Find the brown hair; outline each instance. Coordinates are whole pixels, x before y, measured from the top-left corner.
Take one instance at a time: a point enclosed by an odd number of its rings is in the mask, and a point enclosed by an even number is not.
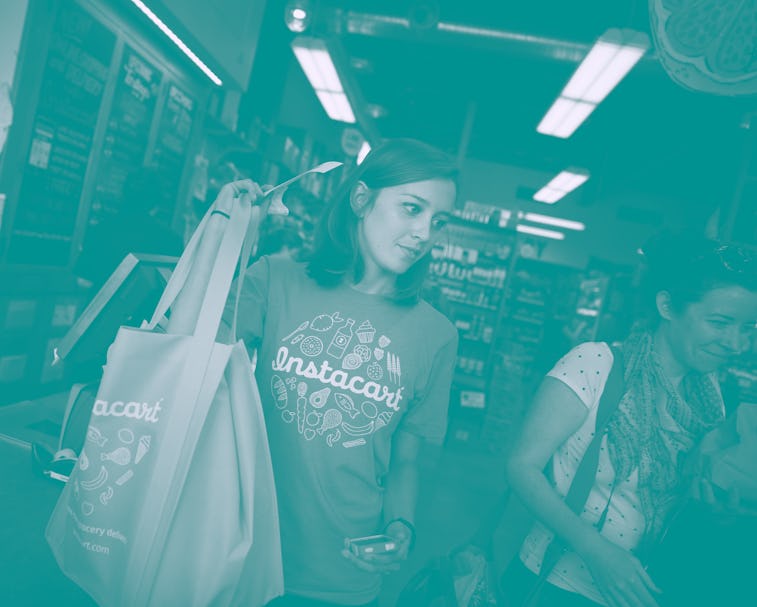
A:
[[[321,218],[317,228],[313,250],[308,263],[308,274],[322,286],[333,287],[347,280],[359,281],[364,271],[364,264],[358,242],[358,226],[359,220],[350,203],[350,198],[353,188],[361,181],[370,189],[374,190],[433,179],[447,179],[457,184],[458,169],[454,159],[449,155],[422,142],[410,139],[393,139],[385,142],[371,151],[360,165],[349,174],[333,197]],[[413,304],[419,300],[422,285],[427,274],[430,258],[429,252],[397,278],[395,291],[391,298],[398,303]]]

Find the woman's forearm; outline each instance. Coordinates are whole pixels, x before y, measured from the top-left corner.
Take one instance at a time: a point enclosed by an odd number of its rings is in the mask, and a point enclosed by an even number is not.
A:
[[[511,487],[534,517],[551,530],[564,542],[580,555],[590,554],[602,540],[596,529],[573,512],[556,492],[541,470],[518,459],[511,459],[507,466],[508,476]]]
[[[392,466],[386,480],[384,499],[384,524],[397,519],[404,519],[414,524],[418,495],[419,477],[417,462],[402,462]]]

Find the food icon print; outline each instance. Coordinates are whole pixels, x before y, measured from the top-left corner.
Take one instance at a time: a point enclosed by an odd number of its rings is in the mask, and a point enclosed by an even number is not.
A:
[[[377,330],[371,320],[344,316],[338,311],[321,313],[291,326],[280,340],[275,357],[271,362],[270,391],[279,419],[308,442],[324,443],[331,448],[341,446],[347,449],[368,445],[371,435],[387,426],[404,405],[401,362],[399,354],[393,349],[391,338]]]
[[[131,428],[120,428],[111,440],[93,423],[88,428],[85,444],[78,461],[79,471],[83,473],[80,479],[76,481],[75,496],[80,502],[80,511],[85,516],[91,516],[99,505],[106,507],[117,494],[118,490],[134,477],[136,468],[150,450],[151,434],[141,434],[138,439]]]

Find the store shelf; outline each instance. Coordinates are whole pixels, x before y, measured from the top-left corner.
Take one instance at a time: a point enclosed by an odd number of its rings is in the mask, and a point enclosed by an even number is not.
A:
[[[532,324],[536,326],[544,326],[544,318],[538,319],[524,316],[516,315],[511,315],[509,318],[512,320],[529,324]]]
[[[457,279],[438,275],[433,273],[428,276],[430,281],[457,287],[464,288],[468,286],[492,290],[495,291],[501,291],[504,286],[491,285],[463,279]]]
[[[548,304],[542,299],[535,299],[528,297],[515,296],[517,297],[513,297],[513,301],[531,306],[538,306],[542,308]]]
[[[482,310],[489,313],[494,313],[498,312],[499,307],[495,306],[489,306],[481,304],[477,304],[472,302],[467,302],[460,300],[453,299],[448,297],[447,301],[454,304],[477,309],[478,310]]]
[[[468,337],[464,335],[460,335],[460,340],[467,344],[471,344],[480,346],[484,346],[488,348],[491,347],[492,340],[488,340],[488,341],[476,338]]]
[[[475,376],[477,375],[471,375],[459,372],[455,372],[453,379],[453,383],[458,387],[468,387],[483,391],[485,390],[487,381],[485,377]]]

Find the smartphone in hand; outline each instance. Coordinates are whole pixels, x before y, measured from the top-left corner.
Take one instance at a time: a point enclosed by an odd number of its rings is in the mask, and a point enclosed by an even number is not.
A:
[[[359,557],[363,556],[390,553],[395,551],[399,548],[394,538],[382,534],[369,536],[353,538],[348,538],[347,543],[347,549],[351,551],[354,555]]]

